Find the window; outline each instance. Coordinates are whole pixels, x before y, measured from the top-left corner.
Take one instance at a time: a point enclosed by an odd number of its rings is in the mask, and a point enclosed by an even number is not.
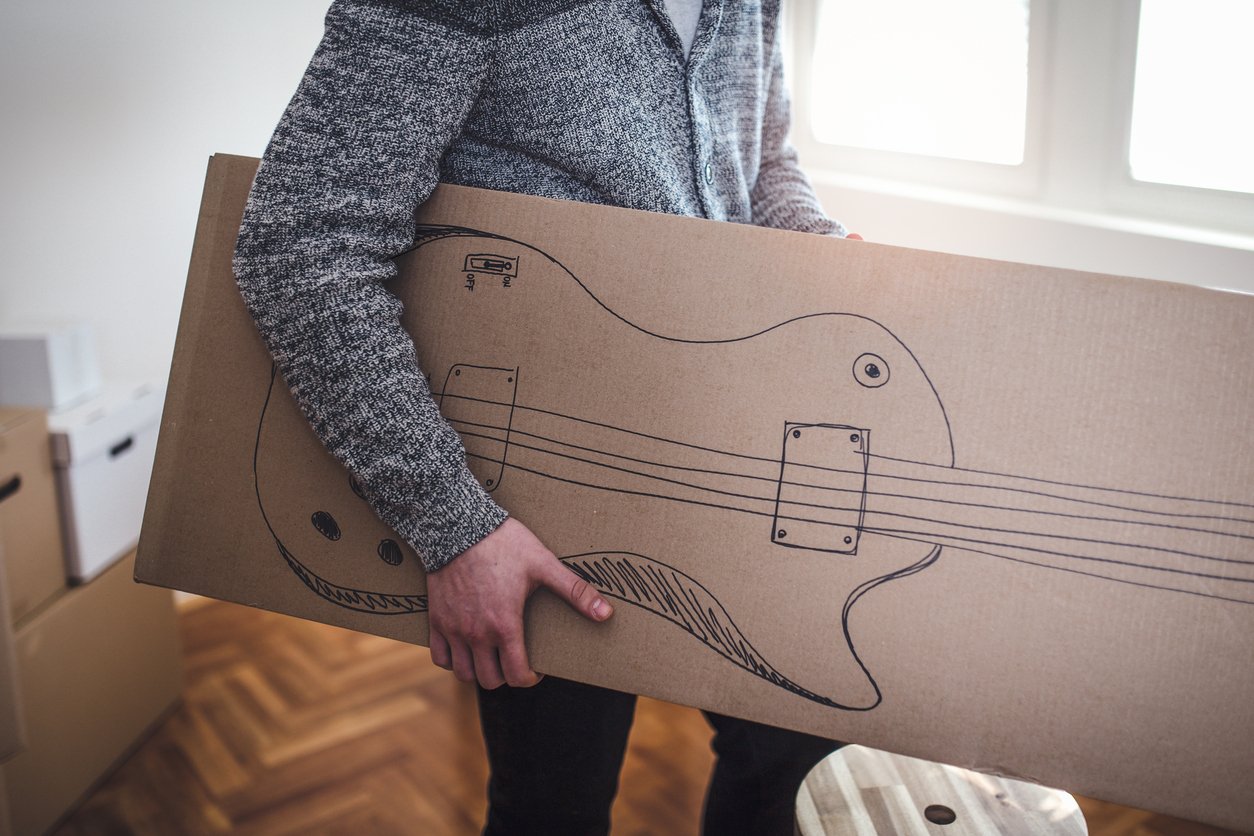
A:
[[[811,72],[815,82],[809,107],[814,134],[820,143],[1012,165],[1023,162],[1026,116],[1029,0],[968,0],[962,4],[930,0],[826,0],[819,5],[816,38]],[[882,33],[880,37],[866,37],[869,32]]]
[[[796,142],[808,167],[849,176],[1010,198],[1057,210],[1147,219],[1254,235],[1254,109],[1249,106],[1254,73],[1254,0],[951,0],[945,3],[923,0],[790,0],[788,14]]]
[[[1254,30],[1254,2],[1243,0],[1141,0],[1129,157],[1131,173],[1136,180],[1239,192],[1254,192],[1254,90],[1254,53],[1248,46]],[[1234,100],[1232,91],[1242,94]]]

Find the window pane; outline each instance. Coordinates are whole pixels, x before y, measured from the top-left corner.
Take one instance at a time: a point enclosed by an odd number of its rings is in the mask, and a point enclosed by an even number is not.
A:
[[[811,117],[817,139],[834,144],[1013,165],[1023,161],[1027,89],[1029,0],[821,0],[813,68],[814,94]]]
[[[1254,75],[1254,1],[1239,0],[1142,0],[1130,152],[1131,174],[1138,180],[1254,193]]]

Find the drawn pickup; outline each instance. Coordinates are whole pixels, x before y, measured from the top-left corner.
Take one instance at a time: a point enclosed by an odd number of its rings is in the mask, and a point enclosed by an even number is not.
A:
[[[787,547],[852,555],[856,555],[865,511],[867,470],[869,451],[869,430],[841,424],[809,424],[788,422],[785,426],[780,465],[780,474],[771,539],[774,544]]]
[[[464,271],[470,273],[485,273],[516,278],[518,274],[518,257],[514,257],[491,254],[471,254],[466,256],[464,267]]]

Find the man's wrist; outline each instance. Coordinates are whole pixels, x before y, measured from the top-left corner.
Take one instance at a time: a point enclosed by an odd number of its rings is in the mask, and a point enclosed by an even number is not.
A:
[[[438,512],[429,515],[418,535],[423,542],[415,545],[421,557],[426,572],[436,572],[481,541],[498,528],[508,517],[508,512],[493,501],[468,468],[463,466],[453,480],[445,483],[439,496],[424,496]]]

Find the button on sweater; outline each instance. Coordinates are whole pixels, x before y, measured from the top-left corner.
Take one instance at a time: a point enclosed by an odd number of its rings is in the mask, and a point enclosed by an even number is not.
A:
[[[844,228],[824,215],[787,139],[789,115],[777,37],[778,0],[706,0],[688,55],[662,0],[335,0],[327,14],[325,34],[265,153],[247,207],[233,262],[243,297],[286,382],[317,435],[357,479],[375,512],[417,550],[429,572],[438,569],[492,531],[506,517],[469,472],[459,437],[438,413],[408,334],[400,326],[401,305],[383,286],[397,271],[392,259],[413,243],[415,210],[440,182],[841,236]]]

